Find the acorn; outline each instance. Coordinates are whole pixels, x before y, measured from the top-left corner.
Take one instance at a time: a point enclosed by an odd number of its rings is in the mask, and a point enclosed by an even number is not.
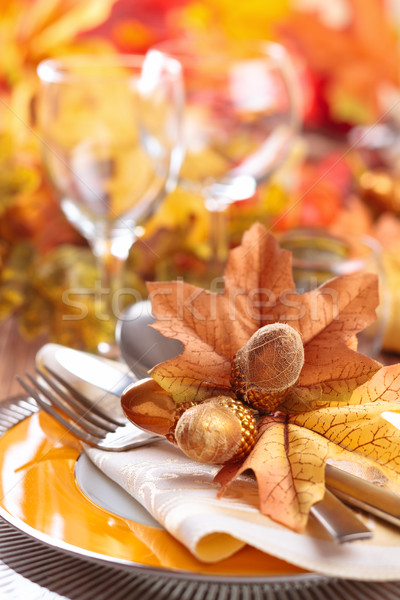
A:
[[[248,454],[256,442],[257,434],[257,425],[252,411],[237,399],[227,396],[217,396],[206,400],[186,410],[179,419],[175,429],[175,437],[178,447],[190,458],[196,461],[211,464],[223,464],[236,462]]]
[[[304,348],[300,334],[292,327],[283,323],[272,323],[257,330],[245,345],[236,354],[233,360],[230,381],[233,390],[240,399],[257,411],[264,413],[273,411],[285,401],[298,379],[304,363]]]

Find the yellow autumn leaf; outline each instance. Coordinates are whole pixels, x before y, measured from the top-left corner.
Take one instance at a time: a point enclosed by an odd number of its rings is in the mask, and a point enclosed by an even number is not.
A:
[[[391,424],[382,418],[383,411],[400,411],[400,365],[396,364],[381,369],[368,381],[356,389],[347,402],[340,401],[332,402],[328,406],[309,412],[290,416],[290,422],[312,430],[344,449],[369,458],[390,470],[392,477],[400,483],[400,432]]]
[[[332,460],[346,468],[357,466],[365,473],[379,474],[379,478],[392,490],[400,493],[400,431],[381,416],[383,412],[400,411],[400,363],[389,367],[383,367],[368,381],[357,388],[347,402],[336,401],[322,408],[297,414],[279,413],[264,418],[260,425],[261,436],[253,450],[245,460],[233,466],[224,466],[215,479],[222,485],[221,495],[233,479],[248,469],[254,472],[258,482],[261,512],[293,529],[301,531],[306,524],[310,507],[324,496],[324,469],[327,461]]]

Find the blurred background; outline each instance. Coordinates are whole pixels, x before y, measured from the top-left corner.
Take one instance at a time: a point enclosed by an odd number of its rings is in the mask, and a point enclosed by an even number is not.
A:
[[[143,53],[156,44],[183,34],[188,37],[217,34],[231,40],[266,39],[282,43],[290,53],[301,93],[301,132],[293,142],[286,160],[257,190],[252,197],[227,206],[228,237],[230,248],[238,244],[244,231],[256,220],[278,234],[310,226],[338,236],[370,236],[381,244],[386,283],[390,293],[390,317],[385,331],[384,348],[400,353],[400,147],[400,0],[279,0],[249,0],[240,3],[229,0],[27,0],[3,0],[0,13],[0,319],[16,318],[21,335],[30,340],[42,335],[62,344],[94,350],[102,334],[89,309],[89,318],[65,324],[65,306],[62,300],[63,290],[72,288],[93,289],[97,276],[96,267],[87,243],[67,222],[44,173],[37,123],[38,81],[35,69],[41,60],[66,54],[97,53]],[[207,287],[209,282],[210,216],[201,197],[178,186],[144,225],[126,263],[124,285],[137,291],[137,298],[146,298],[145,281],[182,278]]]

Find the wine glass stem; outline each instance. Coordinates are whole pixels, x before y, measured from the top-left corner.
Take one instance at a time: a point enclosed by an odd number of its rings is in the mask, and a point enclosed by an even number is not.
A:
[[[212,201],[207,198],[206,204],[210,217],[210,238],[211,260],[211,268],[213,275],[217,277],[222,275],[225,264],[227,259],[229,247],[229,238],[227,212],[227,204],[219,199]]]
[[[106,343],[100,344],[98,349],[100,353],[114,357],[119,354],[115,344],[115,326],[122,308],[120,305],[120,294],[124,293],[123,286],[123,269],[131,246],[134,240],[133,236],[123,240],[116,240],[112,238],[98,236],[90,242],[96,260],[100,281],[99,290],[96,300],[99,304],[96,308],[96,315],[99,320],[103,322],[104,329],[108,332]]]

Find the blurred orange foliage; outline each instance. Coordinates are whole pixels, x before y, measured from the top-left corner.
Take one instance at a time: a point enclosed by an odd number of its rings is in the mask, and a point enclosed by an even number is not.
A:
[[[156,42],[185,33],[189,35],[218,33],[233,38],[275,38],[290,47],[298,71],[305,105],[305,124],[340,134],[356,122],[367,123],[381,116],[380,93],[383,86],[398,86],[399,45],[398,36],[381,0],[342,0],[345,12],[341,23],[328,22],[329,6],[321,0],[309,2],[250,0],[244,3],[227,0],[63,0],[4,0],[0,7],[0,38],[3,44],[0,59],[0,318],[18,310],[25,333],[31,335],[48,328],[56,340],[62,336],[71,345],[96,343],[88,327],[85,332],[77,324],[70,335],[63,331],[57,294],[71,282],[71,270],[82,265],[75,283],[83,286],[94,277],[94,264],[84,242],[66,221],[46,180],[40,154],[40,139],[35,129],[37,90],[36,66],[41,59],[69,53],[96,52],[144,52]],[[279,229],[302,226],[345,227],[355,223],[350,211],[343,210],[354,201],[352,182],[357,174],[351,165],[340,157],[340,151],[325,159],[305,160],[306,152],[300,152],[275,178],[261,185],[254,198],[229,207],[229,223],[232,245],[238,244],[242,234],[256,220]],[[127,275],[131,285],[144,291],[144,279],[164,279],[178,275],[199,282],[207,279],[209,221],[201,199],[179,190],[166,199],[161,209],[146,226],[146,232],[132,250]]]
[[[333,26],[321,18],[321,13],[316,10],[305,12],[293,10],[290,15],[279,27],[281,37],[297,51],[305,60],[308,69],[320,87],[321,99],[325,102],[331,121],[360,122],[370,122],[380,116],[379,91],[382,85],[399,85],[399,61],[400,57],[398,34],[382,0],[346,0],[347,11],[340,26]],[[319,118],[328,118],[320,105],[319,110]]]

